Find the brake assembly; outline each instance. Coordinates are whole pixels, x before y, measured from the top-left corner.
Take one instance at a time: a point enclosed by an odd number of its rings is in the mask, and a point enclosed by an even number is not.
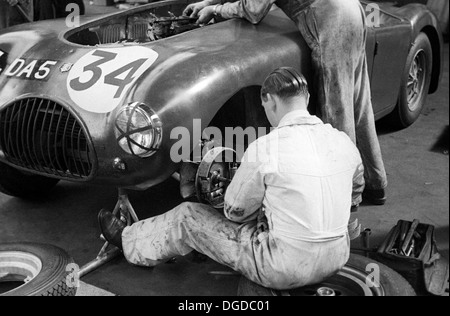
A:
[[[208,204],[217,209],[220,209],[224,207],[224,200],[226,191],[234,176],[238,168],[238,163],[235,162],[236,157],[236,153],[233,149],[222,147],[216,147],[207,152],[199,166],[196,176],[195,185],[197,198],[202,203]]]

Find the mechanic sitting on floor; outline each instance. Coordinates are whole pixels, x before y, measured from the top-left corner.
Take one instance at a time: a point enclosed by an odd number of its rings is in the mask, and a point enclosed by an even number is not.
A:
[[[349,259],[350,245],[347,228],[352,202],[352,191],[355,198],[363,193],[363,166],[358,150],[348,136],[308,113],[307,108],[309,99],[308,86],[305,78],[292,68],[280,68],[269,75],[262,87],[262,99],[265,110],[271,124],[278,127],[273,132],[251,144],[245,154],[241,165],[226,192],[224,213],[225,217],[210,206],[192,203],[184,203],[166,214],[145,220],[128,227],[110,212],[100,211],[99,224],[105,238],[111,243],[122,249],[129,263],[142,266],[154,266],[179,255],[183,256],[195,250],[239,272],[249,279],[265,287],[285,290],[319,282],[340,270]]]
[[[316,110],[323,121],[346,133],[359,148],[364,164],[366,187],[363,195],[366,202],[381,205],[386,203],[385,189],[388,183],[379,143],[376,132],[374,116],[371,99],[370,83],[368,74],[365,48],[366,40],[365,12],[358,0],[204,0],[206,1],[188,5],[183,14],[199,18],[198,23],[207,23],[216,15],[226,19],[235,18],[244,18],[255,24],[260,22],[267,14],[274,3],[281,8],[296,24],[312,52],[312,61],[314,73],[314,96],[317,102]]]

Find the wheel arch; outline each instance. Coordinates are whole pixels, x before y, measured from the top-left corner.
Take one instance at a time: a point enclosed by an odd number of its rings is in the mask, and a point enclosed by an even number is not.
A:
[[[240,88],[236,90],[232,96],[228,98],[228,100],[219,107],[208,124],[212,124],[221,116],[225,114],[224,112],[228,110],[233,110],[233,108],[239,106],[238,101],[246,102],[241,105],[245,107],[249,104],[255,105],[259,105],[260,101],[260,95],[261,85],[257,84],[250,84]],[[229,122],[234,124],[234,123],[239,120],[238,118],[229,116],[233,119],[237,120]],[[254,108],[249,110],[255,110]],[[240,109],[243,110],[248,110],[246,109]]]
[[[437,32],[436,28],[430,25],[427,25],[421,29],[421,32],[425,33],[429,39],[432,47],[432,54],[433,60],[432,71],[432,75],[430,87],[429,94],[435,93],[438,89],[441,78],[443,73],[442,69],[443,65],[442,58],[442,42],[440,38],[440,34]]]
[[[230,132],[226,129],[242,128],[246,133],[248,128],[255,128],[257,138],[269,133],[271,127],[261,103],[260,93],[261,89],[261,85],[255,84],[251,84],[242,87],[234,92],[234,94],[216,110],[212,118],[205,122],[205,128],[217,128],[221,132],[223,140],[226,140],[226,135]],[[234,140],[233,143],[226,143],[225,146],[239,146],[240,142],[234,143]],[[252,140],[246,139],[242,145],[246,148]],[[253,135],[251,130],[248,131],[252,135]],[[211,135],[202,135],[206,137]]]
[[[426,34],[428,37],[432,46],[433,56],[432,81],[430,87],[429,94],[436,92],[439,86],[443,73],[443,37],[437,17],[425,6],[420,4],[410,4],[399,10],[403,12],[401,15],[407,18],[411,22],[413,33],[413,41],[422,32]]]
[[[413,42],[421,32],[425,33],[428,37],[431,43],[433,52],[433,58],[432,79],[429,91],[429,94],[436,92],[439,86],[444,71],[443,66],[444,51],[443,50],[443,38],[439,22],[437,18],[425,5],[417,3],[411,3],[395,9],[395,15],[402,20],[407,21],[411,24],[412,38]]]

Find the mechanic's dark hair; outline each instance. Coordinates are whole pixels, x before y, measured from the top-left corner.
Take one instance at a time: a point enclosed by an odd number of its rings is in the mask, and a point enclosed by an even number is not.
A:
[[[281,99],[285,99],[296,96],[308,96],[308,84],[306,78],[300,73],[296,69],[289,67],[283,67],[275,70],[269,75],[263,84],[261,91],[262,98],[267,98],[267,94],[276,95]]]

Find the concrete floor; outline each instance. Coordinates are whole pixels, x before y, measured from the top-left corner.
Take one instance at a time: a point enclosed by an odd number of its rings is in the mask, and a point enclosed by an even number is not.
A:
[[[377,247],[399,219],[412,220],[416,218],[425,223],[435,225],[439,247],[443,255],[448,258],[449,252],[449,158],[448,154],[449,98],[449,44],[445,45],[445,74],[438,93],[429,97],[427,106],[420,118],[413,126],[405,130],[397,131],[390,129],[388,122],[382,121],[377,124],[390,184],[388,190],[389,199],[387,204],[381,207],[369,206],[362,206],[358,216],[364,227],[371,228],[373,232],[372,245]],[[61,247],[71,254],[79,265],[83,265],[95,257],[102,244],[98,238],[99,232],[96,219],[97,213],[101,208],[113,209],[116,201],[116,192],[114,188],[78,185],[64,182],[55,189],[51,197],[40,201],[29,202],[13,198],[0,194],[0,242],[30,241],[54,244]],[[122,257],[83,278],[84,282],[118,295],[132,295],[231,296],[236,294],[239,277],[233,276],[219,276],[209,273],[213,271],[222,271],[227,269],[209,260],[204,261],[193,255],[150,269],[130,266]],[[161,214],[180,203],[177,182],[171,180],[145,192],[131,194],[131,200],[141,219]]]

